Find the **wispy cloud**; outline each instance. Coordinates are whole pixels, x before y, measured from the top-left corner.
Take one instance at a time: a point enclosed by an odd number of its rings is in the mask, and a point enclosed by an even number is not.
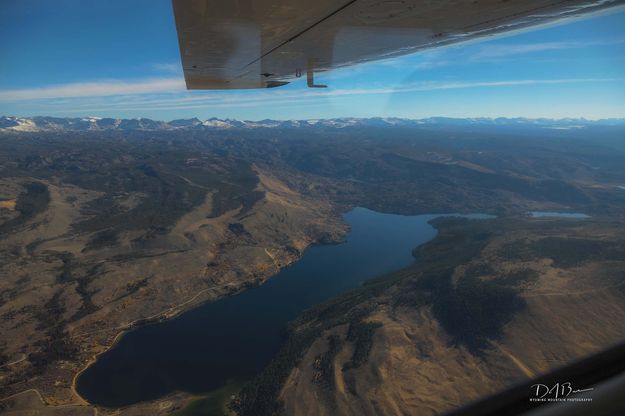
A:
[[[151,65],[151,69],[156,72],[165,73],[181,74],[183,72],[180,62],[170,62],[168,63],[155,63]]]
[[[375,62],[367,65],[382,65],[400,67],[404,68],[408,67],[413,70],[429,70],[437,68],[458,65],[491,63],[514,59],[526,59],[526,55],[552,51],[560,51],[599,47],[625,45],[625,38],[620,37],[607,39],[594,39],[583,41],[573,41],[526,43],[518,43],[482,42],[466,45],[454,45],[434,50],[427,50],[408,58],[404,57],[395,58],[380,62]]]
[[[621,44],[625,44],[625,38],[618,38],[616,39],[607,39],[583,41],[571,42],[546,42],[536,43],[514,44],[488,44],[480,45],[477,52],[469,56],[471,60],[476,61],[487,59],[506,57],[533,53],[560,50],[577,49]]]
[[[221,93],[208,93],[188,96],[182,77],[180,64],[176,62],[150,63],[150,67],[154,72],[169,73],[178,73],[178,76],[146,78],[135,80],[102,80],[90,82],[61,84],[35,88],[0,90],[0,102],[14,102],[32,100],[46,100],[57,99],[59,105],[75,105],[77,98],[86,98],[108,97],[99,104],[114,106],[139,102],[149,106],[189,104],[191,102],[210,102],[214,105],[220,104],[252,102],[267,100],[275,101],[286,96],[290,99],[304,99],[310,97],[321,97],[427,91],[449,89],[557,83],[590,82],[605,82],[613,79],[522,80],[466,83],[458,82],[422,82],[417,84],[403,85],[399,89],[371,86],[364,88],[338,89],[325,91],[283,92],[275,92],[251,95],[243,94],[235,96]],[[625,38],[577,40],[575,41],[506,44],[485,42],[461,49],[453,47],[423,52],[410,57],[403,57],[384,60],[349,68],[336,70],[329,76],[333,79],[348,77],[353,78],[355,73],[370,70],[372,66],[407,68],[414,70],[426,70],[465,63],[479,63],[495,61],[533,53],[551,51],[625,44]],[[152,95],[165,94],[170,96],[156,98]]]
[[[109,80],[81,83],[73,83],[57,85],[53,85],[40,88],[5,90],[0,90],[0,101],[15,101],[74,97],[88,97],[156,93],[179,91],[185,90],[185,84],[183,79],[177,77],[175,78],[153,78],[134,81],[125,81]]]
[[[591,83],[624,82],[625,78],[569,78],[567,79],[531,79],[492,81],[455,81],[451,82],[427,81],[401,85],[397,87],[390,85],[378,87],[361,87],[321,90],[312,89],[306,90],[264,90],[233,94],[233,92],[203,91],[186,92],[181,90],[179,80],[153,84],[154,88],[147,88],[150,82],[137,82],[135,86],[126,83],[124,91],[131,91],[131,94],[108,97],[100,93],[101,89],[93,89],[98,95],[64,95],[62,99],[40,101],[51,113],[68,112],[120,111],[139,112],[153,110],[178,110],[204,108],[260,107],[264,106],[299,105],[313,105],[317,103],[357,96],[387,95],[435,91],[484,88],[499,88],[523,86]],[[41,99],[42,95],[38,94],[36,99]],[[54,95],[55,99],[59,97],[58,93]],[[24,92],[20,97],[28,95]]]

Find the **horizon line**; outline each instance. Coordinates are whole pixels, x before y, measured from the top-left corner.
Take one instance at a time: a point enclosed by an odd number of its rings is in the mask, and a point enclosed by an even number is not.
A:
[[[468,116],[460,117],[454,116],[436,115],[416,118],[395,116],[374,116],[370,117],[348,116],[326,117],[276,119],[272,118],[252,119],[241,119],[228,117],[224,118],[214,117],[203,119],[196,116],[192,117],[170,119],[168,120],[145,117],[134,117],[130,118],[124,117],[79,116],[75,117],[44,115],[37,115],[24,116],[10,115],[0,115],[0,118],[17,119],[49,118],[71,120],[83,120],[87,119],[100,120],[110,119],[115,120],[148,120],[157,122],[168,123],[180,120],[191,120],[195,119],[201,122],[211,120],[248,122],[277,121],[283,122],[290,121],[317,121],[347,119],[362,120],[379,119],[383,120],[390,119],[412,121],[418,121],[432,119],[466,120],[470,119],[475,120],[516,120],[521,119],[531,121],[538,121],[542,120],[555,121],[573,120],[598,122],[599,121],[625,121],[625,116],[619,117],[608,117],[596,118],[580,116],[552,117],[501,116]]]

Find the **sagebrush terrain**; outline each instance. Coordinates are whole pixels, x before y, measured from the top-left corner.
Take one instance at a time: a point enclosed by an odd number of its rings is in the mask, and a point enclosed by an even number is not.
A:
[[[164,128],[144,122],[125,130],[0,132],[0,396],[6,412],[40,408],[62,414],[91,414],[93,410],[76,395],[72,388],[75,375],[122,332],[154,320],[166,319],[192,307],[259,284],[293,261],[311,244],[338,242],[348,233],[340,214],[355,206],[399,214],[475,212],[496,214],[499,218],[478,224],[440,220],[438,238],[416,251],[416,265],[306,313],[291,326],[290,349],[244,388],[232,405],[241,415],[285,409],[290,414],[393,414],[398,411],[438,412],[599,348],[622,338],[622,281],[625,244],[621,238],[625,203],[625,128],[619,125],[596,125],[567,129],[521,122],[481,124],[454,122],[385,126],[351,124],[346,126],[227,128]],[[165,399],[124,409],[124,414],[168,414],[192,400],[181,392]],[[526,214],[532,210],[585,212],[593,219],[580,221],[529,219]],[[579,325],[573,330],[562,317],[574,315]],[[478,374],[482,383],[464,383]],[[266,387],[261,395],[254,392],[260,382]],[[585,318],[605,323],[593,328]]]

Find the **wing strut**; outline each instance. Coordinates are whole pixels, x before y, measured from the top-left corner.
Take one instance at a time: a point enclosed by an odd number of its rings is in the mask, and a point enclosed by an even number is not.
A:
[[[314,67],[313,62],[311,59],[308,64],[307,73],[307,86],[310,88],[327,88],[327,85],[319,84],[315,84],[314,81]]]

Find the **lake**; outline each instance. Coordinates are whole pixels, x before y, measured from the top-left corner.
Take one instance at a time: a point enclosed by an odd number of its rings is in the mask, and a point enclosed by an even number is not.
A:
[[[120,407],[143,401],[157,399],[175,391],[203,393],[219,389],[230,383],[247,380],[260,371],[278,350],[285,337],[286,324],[307,308],[361,285],[367,279],[408,266],[415,260],[411,254],[413,248],[434,238],[437,231],[427,222],[441,215],[404,216],[379,213],[358,207],[343,216],[345,220],[352,228],[344,244],[314,246],[306,250],[301,259],[261,285],[244,291],[236,295],[200,306],[171,320],[144,326],[133,330],[124,335],[115,346],[101,356],[79,376],[76,386],[78,393],[91,403],[107,407]],[[466,217],[480,219],[492,216],[476,214]]]
[[[562,212],[542,211],[533,211],[528,214],[534,218],[557,218],[580,219],[586,219],[591,217],[587,214],[581,213]]]

